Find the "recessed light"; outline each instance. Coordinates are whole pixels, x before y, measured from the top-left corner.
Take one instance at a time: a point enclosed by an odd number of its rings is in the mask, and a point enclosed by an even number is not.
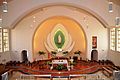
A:
[[[2,21],[2,18],[0,18],[0,21]]]
[[[36,22],[34,19],[33,22]]]
[[[34,19],[37,17],[33,16]]]

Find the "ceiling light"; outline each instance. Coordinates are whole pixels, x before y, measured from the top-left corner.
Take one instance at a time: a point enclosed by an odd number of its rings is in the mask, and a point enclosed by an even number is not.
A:
[[[33,16],[34,19],[37,17]]]
[[[37,21],[33,20],[34,23]]]
[[[2,18],[0,18],[0,23],[2,20]]]
[[[83,19],[84,22],[88,21],[86,20],[86,16],[84,16]]]

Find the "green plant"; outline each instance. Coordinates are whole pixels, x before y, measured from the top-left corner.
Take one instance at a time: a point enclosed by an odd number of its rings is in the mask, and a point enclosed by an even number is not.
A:
[[[67,70],[67,67],[62,64],[58,64],[55,69],[59,71],[63,70]]]
[[[67,54],[68,52],[69,51],[64,51],[63,54]]]
[[[51,61],[47,61],[46,63],[47,65],[51,65],[53,63]]]
[[[74,54],[79,54],[80,56],[81,52],[82,51],[77,50],[79,51],[75,51]]]
[[[39,56],[40,55],[44,55],[46,53],[43,51],[38,51]]]
[[[53,51],[50,52],[53,54],[57,54],[57,52]]]

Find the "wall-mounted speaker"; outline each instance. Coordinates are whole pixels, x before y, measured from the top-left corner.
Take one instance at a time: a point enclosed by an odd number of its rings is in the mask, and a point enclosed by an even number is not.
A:
[[[108,7],[109,11],[109,12],[113,12],[113,2],[109,2],[109,9]]]
[[[116,27],[120,25],[120,17],[116,17],[115,22]]]
[[[120,80],[120,71],[115,71],[117,70],[113,71],[113,76],[114,80]]]

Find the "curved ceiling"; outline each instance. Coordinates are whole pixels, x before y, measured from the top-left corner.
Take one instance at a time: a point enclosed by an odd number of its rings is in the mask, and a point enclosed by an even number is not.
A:
[[[115,4],[119,5],[120,7],[120,0],[109,0],[107,1],[111,1]],[[0,5],[2,5],[2,2],[5,1],[5,0],[0,0]],[[6,0],[7,2],[14,1],[12,0]]]
[[[108,0],[103,1],[99,0],[101,1],[94,0],[94,1],[90,3],[90,1],[86,0],[81,1],[77,0],[76,1],[72,0],[69,2],[66,0],[62,0],[61,2],[57,1],[51,0],[51,2],[47,1],[43,1],[39,0],[38,1],[22,0],[6,0],[10,3],[8,4],[9,8],[9,12],[7,14],[3,14],[2,17],[3,17],[3,21],[2,26],[5,28],[13,28],[18,21],[19,21],[25,16],[31,12],[36,9],[46,7],[44,6],[60,5],[62,4],[63,5],[73,6],[78,8],[86,10],[91,13],[102,22],[104,23],[105,21],[107,27],[108,26],[114,26],[115,22],[114,20],[117,14],[118,15],[119,15],[117,9],[116,11],[115,9],[113,14],[108,13],[108,8],[107,4]],[[116,2],[114,3],[119,3],[119,0],[112,0]],[[4,0],[0,0],[1,3]],[[29,2],[28,3],[28,4],[25,3]],[[103,6],[100,5],[102,4]],[[22,3],[22,7],[21,5]],[[104,11],[104,15],[103,13]]]

